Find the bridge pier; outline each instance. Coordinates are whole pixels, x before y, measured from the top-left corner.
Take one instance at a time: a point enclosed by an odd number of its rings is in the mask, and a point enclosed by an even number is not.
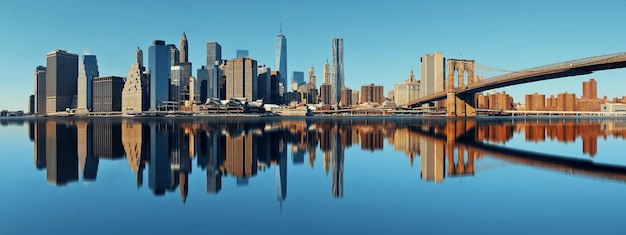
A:
[[[474,95],[460,96],[452,92],[448,92],[446,101],[447,117],[472,117],[476,116],[476,100]]]

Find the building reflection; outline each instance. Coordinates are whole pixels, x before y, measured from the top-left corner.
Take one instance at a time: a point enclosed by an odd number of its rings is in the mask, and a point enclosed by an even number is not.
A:
[[[344,198],[345,151],[354,145],[365,151],[379,151],[389,146],[406,156],[408,168],[419,163],[420,177],[424,182],[442,183],[446,178],[474,176],[479,173],[476,164],[485,155],[493,156],[524,165],[545,167],[552,170],[563,171],[569,167],[567,162],[547,164],[545,158],[531,154],[525,158],[521,153],[510,150],[494,149],[494,147],[508,142],[519,132],[529,142],[555,141],[569,143],[580,139],[582,143],[581,151],[592,158],[598,151],[597,138],[626,138],[626,120],[537,120],[493,121],[487,122],[471,119],[405,119],[398,120],[336,119],[264,121],[220,120],[120,119],[68,120],[43,119],[28,123],[29,136],[34,143],[34,164],[36,169],[45,170],[47,181],[59,187],[77,181],[96,181],[100,161],[114,161],[126,158],[138,189],[143,187],[144,169],[148,168],[148,188],[154,195],[159,196],[178,191],[183,203],[187,200],[194,159],[198,169],[206,180],[206,193],[214,195],[222,191],[222,180],[227,177],[235,179],[235,186],[244,186],[254,183],[252,179],[274,167],[276,200],[282,205],[287,197],[289,161],[293,167],[323,171],[330,179],[330,194],[332,198]],[[601,172],[595,173],[583,167],[574,169],[581,174],[626,182],[626,174]],[[319,149],[321,158],[316,157]]]

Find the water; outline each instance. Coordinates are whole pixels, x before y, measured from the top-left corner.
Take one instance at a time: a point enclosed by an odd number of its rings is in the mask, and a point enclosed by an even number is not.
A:
[[[626,133],[626,119],[533,119],[513,118],[497,119],[381,118],[310,118],[285,119],[103,119],[0,119],[0,147],[3,151],[0,184],[3,189],[0,199],[0,234],[196,234],[200,233],[307,234],[414,234],[419,233],[452,234],[464,233],[475,234],[575,234],[620,233],[626,229],[622,219],[626,217],[626,158],[623,153]]]

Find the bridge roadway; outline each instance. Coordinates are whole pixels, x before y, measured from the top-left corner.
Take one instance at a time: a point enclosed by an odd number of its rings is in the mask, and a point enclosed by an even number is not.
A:
[[[543,66],[528,69],[510,73],[474,82],[475,83],[461,87],[455,87],[452,92],[458,95],[470,95],[485,91],[508,86],[544,80],[574,76],[589,74],[595,71],[623,68],[626,68],[626,52],[597,56],[569,61]],[[444,90],[410,101],[407,105],[411,107],[426,103],[446,99],[449,91]]]
[[[575,175],[599,179],[609,180],[626,183],[626,166],[596,163],[590,160],[534,152],[509,148],[481,142],[473,139],[473,135],[474,127],[469,127],[467,133],[455,133],[454,137],[450,138],[446,135],[418,129],[411,129],[421,137],[440,144],[448,145],[452,145],[456,148],[462,147],[467,150],[480,152],[486,155],[510,162],[529,166],[542,168],[567,174]],[[460,130],[457,125],[451,129]]]

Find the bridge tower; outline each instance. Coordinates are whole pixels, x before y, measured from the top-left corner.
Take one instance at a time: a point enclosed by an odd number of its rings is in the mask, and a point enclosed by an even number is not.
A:
[[[456,94],[455,88],[461,88],[469,86],[475,82],[474,67],[475,60],[452,59],[448,59],[448,72],[447,85],[446,89],[447,91],[446,108],[448,117],[470,117],[475,116],[475,111],[476,103],[475,94],[463,95]],[[457,71],[457,87],[455,87],[454,76]],[[465,81],[465,72],[467,72],[467,84]]]

